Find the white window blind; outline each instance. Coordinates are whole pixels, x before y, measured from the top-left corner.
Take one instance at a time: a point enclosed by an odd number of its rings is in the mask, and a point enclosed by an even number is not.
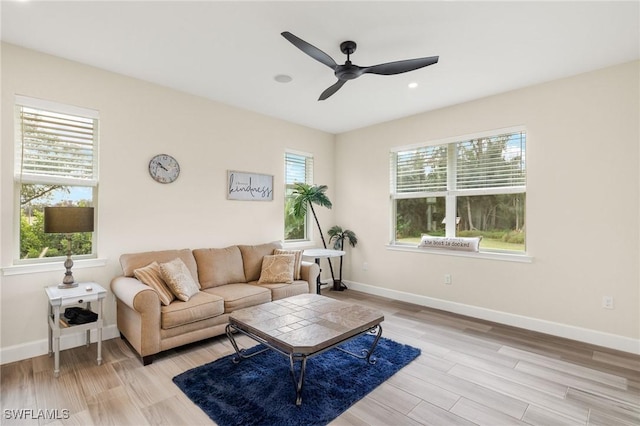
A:
[[[456,189],[523,187],[526,183],[525,154],[526,137],[524,131],[465,141],[457,143],[456,182]]]
[[[447,187],[447,145],[440,146],[428,146],[392,153],[392,166],[395,166],[395,192],[400,193],[427,192],[432,192],[445,191]]]
[[[287,186],[292,185],[295,183],[313,183],[313,157],[308,155],[301,154],[290,152],[285,152],[285,183]]]
[[[525,132],[515,132],[440,145],[416,147],[396,151],[391,153],[392,186],[391,191],[396,194],[425,193],[440,193],[446,191],[457,191],[469,189],[504,188],[524,188],[526,184],[526,167],[525,156],[526,136]],[[449,149],[456,155],[449,159]],[[454,177],[448,182],[448,173]]]
[[[97,134],[98,121],[95,113],[89,112],[83,116],[59,111],[65,108],[50,110],[27,105],[17,105],[17,113],[19,136],[19,147],[17,155],[16,179],[23,183],[27,183],[96,186],[98,181]]]

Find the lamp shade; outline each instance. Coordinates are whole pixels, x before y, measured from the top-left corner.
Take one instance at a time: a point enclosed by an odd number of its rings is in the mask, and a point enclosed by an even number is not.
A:
[[[94,231],[94,207],[45,207],[44,212],[44,233],[67,233],[90,232]]]

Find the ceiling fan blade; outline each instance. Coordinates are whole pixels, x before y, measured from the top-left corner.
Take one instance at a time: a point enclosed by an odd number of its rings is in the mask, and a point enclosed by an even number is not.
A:
[[[312,45],[301,39],[289,32],[286,31],[281,33],[282,36],[289,41],[295,46],[311,57],[333,69],[338,65],[329,55]]]
[[[347,80],[338,80],[335,84],[326,89],[320,96],[318,100],[320,100],[318,101],[324,100],[331,96],[335,93],[345,84]]]
[[[365,68],[363,72],[382,75],[391,75],[398,74],[418,69],[437,63],[439,58],[438,56],[431,57],[412,59],[393,62],[381,64]]]

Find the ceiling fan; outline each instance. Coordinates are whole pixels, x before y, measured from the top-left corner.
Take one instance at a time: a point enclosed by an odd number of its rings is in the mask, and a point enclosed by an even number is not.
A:
[[[361,67],[353,64],[350,60],[350,55],[355,52],[357,45],[354,41],[345,41],[341,43],[340,48],[342,52],[347,55],[347,59],[344,65],[339,65],[327,54],[321,50],[287,31],[281,33],[281,35],[295,46],[311,57],[333,69],[338,81],[323,92],[320,96],[318,100],[325,100],[336,92],[349,80],[355,79],[363,74],[368,73],[382,75],[391,75],[403,73],[421,68],[437,63],[439,58],[438,56],[428,57],[397,61],[370,66]]]

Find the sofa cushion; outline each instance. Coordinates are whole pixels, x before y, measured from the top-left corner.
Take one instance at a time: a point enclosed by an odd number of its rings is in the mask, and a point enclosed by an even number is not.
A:
[[[196,262],[191,250],[189,249],[183,249],[181,250],[177,250],[155,251],[127,254],[120,255],[120,262],[124,275],[128,277],[134,277],[134,270],[140,268],[144,267],[155,261],[159,263],[163,263],[168,262],[176,258],[180,258],[188,268],[193,278],[197,283],[198,273]]]
[[[161,329],[168,329],[214,317],[224,313],[224,302],[221,297],[201,291],[185,302],[177,300],[168,305],[161,308]]]
[[[145,267],[136,269],[133,272],[136,279],[154,289],[158,294],[163,305],[169,305],[175,298],[175,296],[167,286],[162,277],[159,264],[155,261]]]
[[[280,283],[293,283],[295,256],[293,255],[283,254],[281,255],[270,255],[264,256],[262,264],[261,273],[257,284]]]
[[[239,245],[240,252],[241,251],[244,269],[245,281],[243,282],[257,281],[260,276],[262,265],[263,256],[273,254],[273,250],[282,248],[281,243],[276,241],[276,242],[269,243],[258,245]]]
[[[214,287],[203,290],[207,293],[222,297],[224,300],[224,309],[225,313],[229,313],[235,310],[260,304],[271,302],[271,294],[270,290],[261,286],[254,285],[243,283],[236,283],[222,286]]]
[[[191,297],[199,292],[198,285],[191,275],[187,267],[180,258],[177,258],[172,261],[160,264],[160,269],[163,279],[172,292],[179,300],[188,301]]]
[[[297,280],[289,284],[285,283],[259,284],[259,286],[269,289],[271,293],[272,297],[272,301],[278,300],[289,297],[301,294],[309,293],[309,284],[307,281]]]
[[[283,254],[290,254],[294,255],[295,259],[294,266],[294,275],[293,279],[297,280],[300,279],[300,274],[302,258],[302,250],[293,250],[275,249],[273,253],[274,255]]]
[[[242,283],[246,282],[243,265],[242,255],[238,246],[231,246],[226,248],[205,248],[193,250],[193,255],[197,263],[198,278],[202,289],[233,283]]]

